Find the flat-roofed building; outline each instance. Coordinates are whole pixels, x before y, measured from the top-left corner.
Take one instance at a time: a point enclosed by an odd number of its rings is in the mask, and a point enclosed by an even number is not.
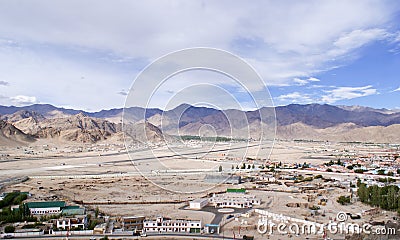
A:
[[[28,202],[24,204],[28,207],[31,214],[34,215],[60,214],[62,211],[62,207],[63,209],[66,205],[65,201],[48,201],[44,202]]]
[[[107,224],[108,223],[102,223],[100,224],[95,226],[95,228],[93,230],[93,234],[104,234],[106,230]]]
[[[201,220],[197,220],[175,219],[175,220],[168,218],[158,217],[157,219],[151,220],[145,219],[143,225],[143,231],[146,232],[170,232],[191,233],[200,233],[202,225],[202,224]]]
[[[125,217],[122,217],[121,222],[122,220],[122,227],[124,230],[125,231],[132,231],[136,232],[138,231],[142,231],[143,227],[143,223],[145,219],[145,217],[143,216],[129,216]]]
[[[212,234],[219,234],[220,232],[220,226],[217,224],[205,224],[204,231],[205,233]]]
[[[82,229],[82,230],[86,228],[87,224],[87,220],[86,216],[82,215],[84,216],[77,216],[73,218],[63,218],[55,220],[56,224],[56,227],[59,229],[67,230]]]
[[[210,199],[210,204],[211,204],[216,207],[223,208],[229,207],[232,208],[252,208],[254,204],[255,205],[260,205],[261,203],[260,199],[257,198],[253,195],[228,192],[229,193],[219,194],[214,194]]]
[[[197,210],[201,209],[206,206],[208,205],[209,201],[207,198],[200,198],[189,202],[189,208],[192,209],[197,209]]]

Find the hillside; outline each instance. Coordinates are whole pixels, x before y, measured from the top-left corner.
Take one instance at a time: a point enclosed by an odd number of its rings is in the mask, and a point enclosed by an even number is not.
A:
[[[121,139],[123,135],[119,134],[121,131],[122,115],[124,124],[131,133],[132,137],[139,141],[146,141],[146,139],[156,142],[162,141],[164,134],[171,135],[232,136],[236,138],[259,138],[261,131],[267,132],[269,138],[275,132],[274,119],[276,115],[277,138],[284,139],[297,139],[349,141],[390,142],[398,142],[398,138],[395,133],[400,123],[400,112],[386,109],[376,109],[358,106],[340,106],[313,104],[303,105],[293,104],[285,106],[279,106],[274,109],[265,107],[257,111],[221,110],[203,107],[195,107],[187,104],[183,104],[165,112],[159,109],[146,109],[138,107],[133,107],[126,109],[112,109],[89,113],[71,109],[58,108],[51,105],[36,105],[21,107],[8,107],[0,106],[0,112],[1,118],[13,124],[25,133],[40,138],[51,138],[63,141],[94,142],[110,139]]]
[[[25,145],[29,143],[34,142],[34,138],[33,137],[29,135],[24,133],[20,130],[11,124],[2,120],[0,120],[0,144],[3,146],[16,146]]]

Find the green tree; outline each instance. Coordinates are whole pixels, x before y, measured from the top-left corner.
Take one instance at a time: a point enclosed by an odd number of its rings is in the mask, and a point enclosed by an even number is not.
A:
[[[5,233],[14,233],[15,231],[15,227],[11,225],[7,225],[4,229]]]
[[[388,192],[387,195],[387,202],[388,208],[389,210],[393,210],[397,209],[398,204],[397,195],[397,190],[394,188],[398,186],[389,186]]]
[[[375,185],[368,188],[371,197],[371,201],[370,201],[373,206],[380,206],[381,202],[381,189],[377,186]]]
[[[361,179],[357,179],[357,187],[359,187],[361,183]]]
[[[99,213],[99,209],[98,206],[96,206],[95,211],[95,218],[98,218]]]
[[[345,205],[349,204],[351,199],[350,196],[340,196],[337,200],[337,202],[341,204],[341,205]]]
[[[354,166],[353,168],[353,165],[350,165],[346,167],[348,168],[346,169],[353,170]]]
[[[220,165],[218,171],[221,172],[222,172],[222,169],[223,171],[222,165]]]
[[[385,175],[385,170],[384,169],[380,169],[377,171],[378,175]]]
[[[357,191],[358,196],[361,202],[366,203],[364,202],[368,202],[368,190],[365,184],[364,183],[360,183]]]

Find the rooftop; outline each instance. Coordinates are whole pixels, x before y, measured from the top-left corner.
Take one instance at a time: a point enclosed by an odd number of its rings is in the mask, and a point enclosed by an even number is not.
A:
[[[208,200],[207,198],[200,198],[190,201],[192,203],[201,203],[205,201],[209,201]]]
[[[225,191],[228,193],[246,193],[246,189],[242,188],[238,189],[229,188]]]
[[[27,208],[48,208],[57,207],[61,208],[65,207],[66,204],[65,201],[48,201],[46,202],[28,202],[25,204],[29,207]]]

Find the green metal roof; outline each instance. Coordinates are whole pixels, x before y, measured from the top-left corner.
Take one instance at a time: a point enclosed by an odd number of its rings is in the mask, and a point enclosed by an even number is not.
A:
[[[62,209],[62,214],[70,216],[73,215],[84,215],[85,213],[85,208],[82,208],[78,206],[69,206]]]
[[[234,189],[228,188],[226,192],[231,193],[245,193],[246,191],[247,190],[243,188],[239,189]]]
[[[58,207],[62,208],[65,207],[66,204],[65,201],[48,201],[46,202],[28,202],[25,204],[29,207],[27,208],[47,208]]]
[[[65,210],[76,209],[80,209],[80,206],[65,206],[63,209]]]

